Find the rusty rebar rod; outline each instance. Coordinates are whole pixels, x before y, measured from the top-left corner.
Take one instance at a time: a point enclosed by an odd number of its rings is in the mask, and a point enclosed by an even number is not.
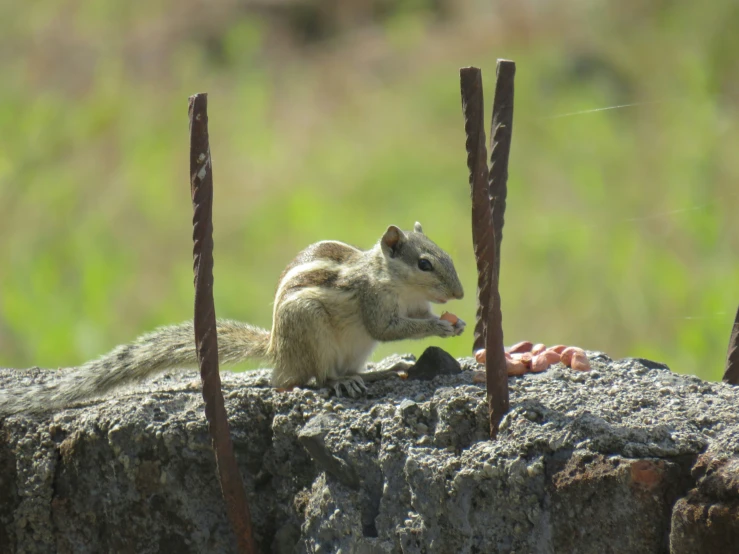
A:
[[[489,307],[485,337],[487,386],[488,394],[491,437],[495,437],[502,419],[509,410],[509,395],[502,323],[502,311],[499,287],[502,235],[507,192],[508,165],[512,133],[513,103],[515,63],[509,60],[497,60],[496,84],[491,123],[491,145],[490,166],[488,174],[488,193],[490,197],[490,223],[494,240],[494,265],[491,272],[490,280]]]
[[[739,308],[736,314],[734,323],[730,337],[723,381],[735,385],[739,385]]]
[[[477,308],[473,347],[473,352],[485,347],[485,331],[490,293],[489,266],[494,267],[495,258],[493,229],[490,224],[492,217],[488,188],[488,178],[487,155],[485,145],[483,95],[481,73],[478,68],[469,67],[460,69],[460,79],[463,113],[465,121],[466,147],[472,210],[473,247],[478,271]]]
[[[496,248],[496,255],[495,275],[498,280],[500,276],[501,244],[503,236],[504,214],[506,209],[508,166],[512,134],[514,99],[514,91],[515,63],[509,60],[499,59],[497,63],[496,74],[496,86],[491,120],[490,143],[489,193],[491,198],[491,205]]]
[[[257,552],[253,538],[250,513],[241,475],[234,455],[219,373],[218,348],[213,290],[213,261],[212,214],[213,192],[212,167],[208,133],[207,94],[201,93],[189,97],[190,145],[190,178],[193,209],[193,262],[195,293],[194,314],[195,339],[203,389],[206,416],[217,466],[219,480],[228,516],[235,534],[239,553],[253,554]]]
[[[470,67],[460,69],[460,80],[466,139],[467,161],[472,202],[472,226],[473,244],[478,272],[478,303],[473,350],[486,348],[486,380],[491,439],[496,438],[501,420],[509,408],[509,393],[503,341],[502,317],[496,270],[497,265],[496,240],[493,224],[493,209],[490,197],[484,125],[484,105],[481,73],[478,68]]]

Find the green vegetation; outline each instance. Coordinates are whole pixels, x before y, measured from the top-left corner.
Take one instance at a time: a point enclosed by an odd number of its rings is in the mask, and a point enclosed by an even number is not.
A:
[[[312,241],[334,238],[368,248],[391,222],[409,229],[416,219],[455,259],[468,296],[447,308],[470,323],[474,320],[475,284],[458,67],[472,64],[482,68],[490,107],[496,57],[517,61],[515,122],[501,276],[506,340],[575,344],[617,357],[638,356],[664,361],[677,371],[717,380],[722,373],[728,337],[739,297],[739,126],[739,4],[732,2],[607,3],[584,10],[582,2],[528,3],[496,13],[474,11],[472,0],[439,15],[415,1],[368,21],[342,20],[325,36],[297,38],[274,14],[258,14],[214,1],[211,14],[187,2],[132,3],[119,1],[54,2],[6,3],[0,10],[3,74],[0,95],[0,366],[67,366],[77,364],[158,325],[184,320],[192,316],[191,219],[188,174],[187,96],[208,90],[215,187],[215,295],[218,315],[270,326],[274,281],[294,254]],[[456,355],[469,354],[471,332],[459,338],[384,345],[375,356],[438,344]],[[636,106],[567,116],[561,114],[625,104]]]

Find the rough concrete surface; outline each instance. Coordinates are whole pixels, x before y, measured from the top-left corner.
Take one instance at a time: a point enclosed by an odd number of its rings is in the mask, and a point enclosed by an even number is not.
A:
[[[247,487],[257,540],[262,552],[421,553],[544,553],[737,552],[739,541],[739,388],[672,373],[664,366],[643,360],[612,361],[602,354],[590,353],[593,371],[579,374],[558,364],[544,373],[510,379],[511,408],[496,442],[489,442],[484,385],[473,384],[474,360],[460,360],[463,372],[429,378],[426,367],[422,380],[391,379],[368,384],[368,395],[362,399],[336,398],[324,390],[299,389],[280,393],[268,386],[268,371],[222,375],[237,458]],[[45,417],[11,416],[0,420],[0,553],[193,552],[235,552],[235,547],[221,498],[196,373],[168,374],[103,400],[91,401]],[[37,370],[0,370],[0,382],[55,379],[54,373]]]

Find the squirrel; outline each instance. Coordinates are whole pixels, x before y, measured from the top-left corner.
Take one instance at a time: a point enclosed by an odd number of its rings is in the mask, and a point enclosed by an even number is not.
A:
[[[366,391],[361,374],[378,342],[422,338],[432,336],[449,337],[461,334],[466,326],[461,319],[455,325],[431,313],[430,304],[463,298],[463,290],[451,257],[424,234],[421,224],[416,222],[413,231],[405,232],[393,225],[389,226],[379,241],[371,249],[364,251],[339,241],[321,241],[308,246],[291,261],[280,276],[275,296],[271,331],[245,323],[228,320],[217,320],[218,352],[221,364],[237,363],[255,357],[273,362],[272,385],[284,389],[306,385],[313,378],[319,386],[333,386],[339,395],[342,385],[351,396]],[[0,414],[37,413],[55,410],[172,368],[198,367],[192,321],[177,325],[162,327],[77,368],[65,370],[61,379],[47,384],[9,387],[0,392]]]

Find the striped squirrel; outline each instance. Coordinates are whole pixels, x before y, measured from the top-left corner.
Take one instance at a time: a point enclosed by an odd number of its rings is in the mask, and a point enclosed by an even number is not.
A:
[[[422,338],[432,336],[449,337],[462,334],[465,324],[461,319],[455,326],[431,313],[429,302],[440,303],[463,297],[463,289],[450,256],[427,237],[417,222],[413,231],[405,232],[391,225],[375,246],[366,252],[339,241],[323,241],[308,246],[291,261],[280,277],[275,295],[272,331],[236,321],[218,320],[217,325],[219,359],[222,364],[236,363],[251,358],[266,358],[274,364],[271,383],[280,389],[304,385],[314,378],[319,386],[332,385],[339,394],[342,385],[352,397],[366,389],[360,375],[378,342]],[[63,377],[48,384],[10,387],[0,392],[0,414],[51,411],[91,397],[99,396],[116,387],[141,380],[165,369],[197,366],[193,324],[187,322],[179,325],[162,327],[77,368],[64,371]]]

